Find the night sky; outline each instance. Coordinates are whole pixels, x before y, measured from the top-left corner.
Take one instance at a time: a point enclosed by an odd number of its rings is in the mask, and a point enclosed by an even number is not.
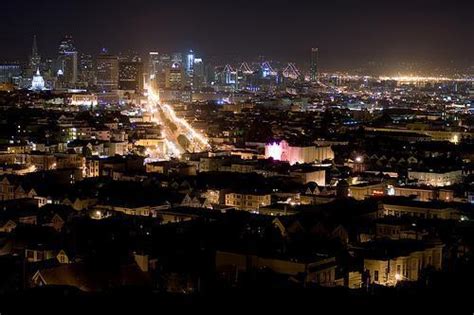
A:
[[[33,34],[37,35],[41,55],[54,56],[60,39],[65,34],[72,34],[79,50],[95,54],[102,47],[107,47],[113,52],[135,50],[142,53],[150,50],[167,51],[177,51],[192,48],[204,55],[266,55],[300,62],[307,59],[308,50],[313,46],[320,47],[322,59],[327,67],[347,67],[371,61],[382,62],[427,61],[440,64],[474,65],[474,0],[449,0],[352,1],[335,0],[327,1],[276,0],[230,1],[196,0],[192,1],[178,0],[169,1],[157,0],[24,0],[20,1],[2,1],[0,12],[0,59],[25,58],[29,52]]]

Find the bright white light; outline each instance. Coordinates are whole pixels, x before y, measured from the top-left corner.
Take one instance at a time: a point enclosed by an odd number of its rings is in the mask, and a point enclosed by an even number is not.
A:
[[[388,189],[387,194],[390,196],[395,196],[395,190],[394,186],[390,185],[389,187],[388,185]]]
[[[167,140],[165,140],[168,151],[171,152],[171,155],[178,158],[181,156],[181,151],[179,149],[173,142],[166,139]]]
[[[282,158],[283,150],[281,144],[275,143],[271,143],[273,144],[267,145],[266,156],[268,158],[272,158],[277,161],[280,161]]]
[[[453,144],[458,144],[460,142],[459,137],[457,134],[453,136],[450,142],[455,143]]]

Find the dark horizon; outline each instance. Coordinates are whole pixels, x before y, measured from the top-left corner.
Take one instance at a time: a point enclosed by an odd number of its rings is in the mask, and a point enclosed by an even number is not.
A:
[[[464,68],[474,65],[474,22],[470,16],[474,10],[474,2],[460,0],[450,1],[407,1],[403,0],[389,3],[379,3],[375,1],[354,1],[336,0],[329,3],[314,3],[284,0],[251,2],[246,0],[235,3],[223,3],[212,0],[193,2],[185,0],[148,2],[143,0],[126,0],[93,2],[73,0],[64,2],[58,0],[46,1],[35,1],[27,0],[20,3],[8,2],[0,13],[0,60],[25,60],[31,49],[33,35],[37,35],[40,54],[44,57],[55,57],[60,39],[66,34],[71,34],[80,52],[96,54],[103,46],[115,53],[123,51],[134,50],[141,54],[154,50],[171,52],[193,49],[204,56],[223,56],[228,55],[251,56],[266,55],[277,59],[308,63],[310,47],[320,47],[321,69],[353,69],[370,63],[384,63],[386,67],[396,69],[400,63],[418,63],[428,71],[436,67]]]

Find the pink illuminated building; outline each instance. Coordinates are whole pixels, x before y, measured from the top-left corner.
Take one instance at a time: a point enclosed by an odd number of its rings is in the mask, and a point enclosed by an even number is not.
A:
[[[275,160],[288,162],[292,165],[297,164],[304,164],[308,163],[321,162],[327,160],[334,160],[334,153],[330,146],[314,146],[294,147],[290,146],[285,140],[278,142],[274,142],[266,145],[265,150],[265,155],[267,159],[272,158]]]

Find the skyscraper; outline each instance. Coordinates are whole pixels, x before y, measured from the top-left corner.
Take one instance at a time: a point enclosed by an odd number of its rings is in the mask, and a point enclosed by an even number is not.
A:
[[[150,52],[149,55],[149,61],[148,68],[148,72],[151,78],[155,79],[156,76],[159,71],[160,65],[160,54],[157,52]]]
[[[168,54],[161,53],[155,52],[149,52],[149,74],[155,87],[159,87],[161,88],[165,87],[166,83],[166,73],[168,68],[175,64],[181,65],[182,61],[181,59],[181,54],[176,54],[172,56]]]
[[[95,70],[94,63],[92,55],[88,54],[81,54],[80,58],[79,67],[79,80],[81,83],[81,85],[89,87],[94,85],[95,83]]]
[[[69,86],[74,86],[78,79],[78,53],[74,45],[73,40],[71,36],[67,35],[61,41],[59,47],[59,55],[58,59],[59,69],[57,70],[62,70],[64,76],[65,84]]]
[[[312,48],[311,51],[311,59],[310,78],[311,82],[317,82],[318,80],[318,59],[319,49],[317,48]]]
[[[171,64],[175,64],[177,63],[181,65],[183,62],[183,57],[182,53],[176,52],[171,55]]]
[[[191,49],[186,56],[185,65],[185,70],[186,76],[188,80],[188,85],[191,86],[193,85],[194,75],[194,66],[195,56],[193,51]]]
[[[143,62],[138,61],[123,60],[125,61],[120,61],[119,66],[119,89],[124,90],[132,90],[138,92],[143,90]]]
[[[227,64],[223,69],[219,76],[219,83],[223,85],[231,86],[235,89],[236,88],[238,83],[237,80],[237,72],[231,65]]]
[[[109,92],[118,89],[119,77],[119,61],[118,57],[108,54],[106,50],[103,50],[101,54],[97,58],[97,86],[100,91],[105,92]]]
[[[160,62],[159,63],[159,67],[157,68],[156,79],[156,83],[158,87],[164,87],[166,84],[166,73],[168,68],[171,67],[172,63],[172,57],[168,54],[161,54],[159,58]]]
[[[22,69],[20,64],[18,63],[0,63],[0,84],[5,83],[14,83],[15,80],[19,80],[20,77],[22,73]]]
[[[171,89],[179,89],[183,87],[183,70],[178,63],[174,63],[172,66],[166,69],[166,82],[165,84],[166,88]]]
[[[205,71],[203,61],[201,58],[195,58],[194,61],[194,67],[193,88],[196,90],[198,90],[205,86]]]

